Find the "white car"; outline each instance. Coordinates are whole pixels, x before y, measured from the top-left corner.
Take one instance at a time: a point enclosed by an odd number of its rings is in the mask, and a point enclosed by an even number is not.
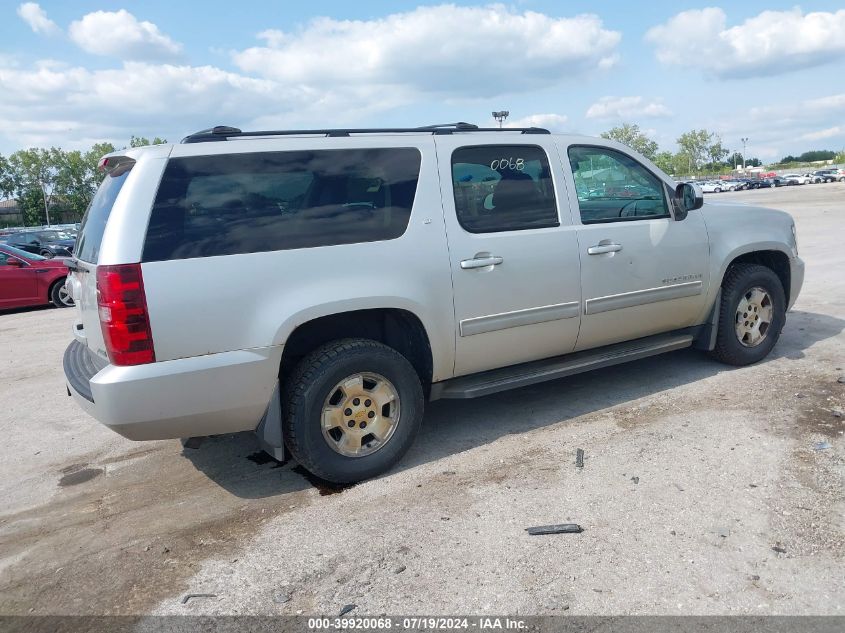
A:
[[[809,175],[805,174],[787,174],[781,177],[786,180],[791,180],[795,181],[799,185],[810,184],[814,182],[813,178]]]
[[[607,139],[553,134],[539,128],[483,129],[464,123],[424,128],[245,132],[224,126],[188,136],[182,143],[117,150],[100,160],[106,175],[82,222],[68,283],[77,314],[63,364],[70,395],[95,418],[126,438],[151,441],[254,430],[263,448],[280,459],[288,453],[317,476],[340,484],[380,475],[403,457],[420,428],[426,400],[472,398],[687,347],[705,350],[727,365],[747,365],[764,359],[776,343],[805,277],[792,218],[784,212],[729,203],[705,205],[698,186],[676,183],[650,161],[624,145]]]
[[[701,184],[701,189],[703,193],[718,193],[727,190],[727,186],[720,182],[716,181],[708,181]]]

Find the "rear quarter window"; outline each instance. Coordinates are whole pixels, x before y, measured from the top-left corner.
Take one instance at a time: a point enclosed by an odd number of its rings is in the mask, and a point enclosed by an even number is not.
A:
[[[404,233],[408,225],[418,182],[421,160],[420,152],[412,148],[391,148],[251,153],[175,158],[168,162],[155,201],[145,242],[143,261],[157,261],[283,250],[395,239]]]
[[[102,241],[108,219],[115,201],[131,169],[124,168],[119,171],[106,175],[85,214],[82,221],[74,250],[76,258],[85,262],[96,264],[98,260]]]

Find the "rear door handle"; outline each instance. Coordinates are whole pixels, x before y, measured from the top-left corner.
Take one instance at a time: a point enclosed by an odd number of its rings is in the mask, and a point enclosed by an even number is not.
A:
[[[623,247],[619,244],[613,243],[608,244],[601,244],[589,247],[587,251],[589,255],[596,255],[608,253],[621,251]]]
[[[503,258],[500,256],[491,256],[479,257],[471,259],[463,260],[459,263],[462,269],[472,269],[481,268],[498,265],[503,262]]]

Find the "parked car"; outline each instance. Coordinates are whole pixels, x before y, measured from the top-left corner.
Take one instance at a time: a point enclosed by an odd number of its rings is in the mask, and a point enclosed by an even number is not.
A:
[[[822,178],[812,173],[801,174],[807,179],[808,184],[817,184],[822,182]]]
[[[822,170],[818,170],[814,172],[814,175],[818,177],[821,181],[827,183],[834,182],[838,180],[845,182],[845,174],[840,174],[840,170],[836,169],[826,169]]]
[[[701,184],[701,189],[703,193],[718,193],[722,191],[726,188],[721,182],[717,181],[706,181]]]
[[[0,243],[0,309],[18,308],[52,303],[57,307],[73,307],[73,301],[69,296],[65,286],[68,269],[62,260],[56,259],[52,260]]]
[[[793,181],[796,185],[800,185],[809,184],[813,182],[812,177],[807,175],[795,174],[787,174],[782,177],[788,181]]]
[[[765,179],[770,182],[772,187],[792,186],[798,183],[794,180],[783,177],[776,176],[776,177]]]
[[[32,253],[38,254],[49,259],[56,256],[67,257],[72,256],[75,240],[75,235],[65,231],[49,229],[47,230],[28,230],[15,232],[7,237],[7,243],[19,249]]]
[[[467,124],[408,129],[247,132],[223,126],[188,136],[180,144],[118,150],[102,159],[105,177],[83,221],[68,284],[78,312],[63,364],[69,390],[84,409],[114,431],[137,441],[255,430],[262,447],[281,459],[287,450],[305,469],[330,482],[353,482],[383,473],[405,454],[419,429],[426,400],[472,398],[682,348],[699,347],[729,365],[746,365],[764,359],[774,346],[805,277],[792,219],[787,213],[744,205],[705,205],[697,185],[677,184],[637,153],[616,141],[552,134],[538,128],[483,130]],[[622,193],[591,197],[602,181],[623,186]],[[572,182],[579,183],[575,199],[566,194]]]

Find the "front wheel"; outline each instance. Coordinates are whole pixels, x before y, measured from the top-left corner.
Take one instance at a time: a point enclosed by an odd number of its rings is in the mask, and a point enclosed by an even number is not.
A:
[[[421,425],[424,403],[422,387],[417,373],[406,358],[390,347],[369,339],[347,339],[330,342],[311,353],[298,364],[286,384],[283,421],[285,443],[296,460],[309,471],[321,478],[334,483],[353,483],[379,475],[394,465],[409,449]]]
[[[43,257],[50,259],[54,258],[54,253],[48,250],[42,250],[39,254]]]
[[[716,345],[711,354],[718,360],[727,364],[741,366],[755,363],[767,356],[776,343],[784,326],[786,306],[785,295],[780,279],[771,269],[755,264],[736,264],[729,269],[722,284],[722,293]]]

